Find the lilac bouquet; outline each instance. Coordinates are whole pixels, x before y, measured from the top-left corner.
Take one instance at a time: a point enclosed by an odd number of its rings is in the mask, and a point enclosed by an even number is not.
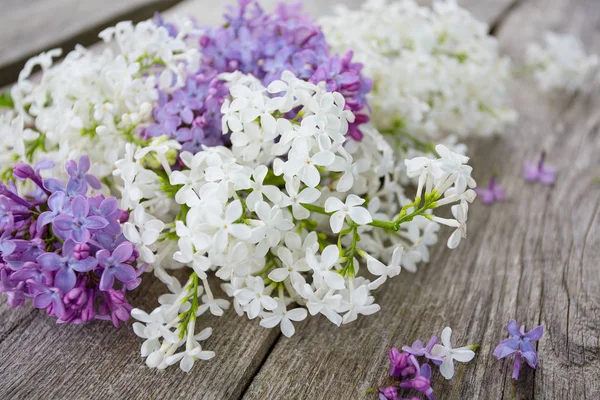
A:
[[[126,296],[126,292],[138,286],[141,281],[139,276],[145,267],[136,264],[138,253],[132,244],[123,237],[121,225],[128,217],[128,213],[118,208],[117,199],[100,194],[88,195],[89,188],[100,189],[101,185],[97,178],[87,173],[90,167],[89,159],[84,155],[77,163],[71,160],[66,163],[66,171],[70,177],[66,185],[54,178],[42,179],[40,170],[51,167],[51,163],[40,163],[34,168],[24,163],[17,164],[13,170],[13,179],[6,185],[0,182],[0,292],[7,293],[9,306],[23,306],[27,298],[31,298],[34,307],[45,310],[47,314],[56,317],[58,323],[82,323],[94,319],[111,320],[116,327],[128,319],[132,308]],[[17,190],[29,186],[31,190]]]

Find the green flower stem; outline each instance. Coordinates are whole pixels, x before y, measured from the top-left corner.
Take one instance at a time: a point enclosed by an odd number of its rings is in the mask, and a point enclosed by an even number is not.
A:
[[[420,204],[421,200],[417,198],[414,203],[411,203],[403,207],[396,220],[392,221],[374,220],[367,225],[395,231],[398,231],[402,223],[412,221],[417,216],[424,215],[427,210],[435,208],[435,201],[439,197],[435,191],[426,197],[426,201],[421,208],[417,208],[411,213],[407,215],[407,210]],[[310,204],[302,204],[303,207],[310,211],[329,216],[333,214],[332,212],[326,212],[324,208],[322,207]],[[341,248],[340,244],[341,236],[338,240],[338,247]],[[345,232],[346,234],[350,232]]]
[[[183,338],[187,332],[188,326],[191,321],[195,321],[196,317],[196,312],[198,309],[198,277],[195,272],[190,275],[189,281],[191,281],[188,285],[188,290],[192,292],[188,296],[181,300],[183,304],[191,300],[191,306],[189,310],[179,316],[180,321],[179,326],[179,337]]]

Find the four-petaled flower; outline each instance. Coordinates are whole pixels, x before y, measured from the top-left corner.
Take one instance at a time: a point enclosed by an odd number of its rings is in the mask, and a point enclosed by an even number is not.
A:
[[[74,288],[77,280],[75,272],[88,272],[97,266],[98,262],[95,258],[89,256],[82,258],[79,251],[76,251],[76,244],[72,239],[67,239],[63,244],[61,256],[55,253],[45,253],[38,256],[37,261],[44,270],[53,271],[58,271],[54,279],[54,285],[61,290],[63,294]]]
[[[476,188],[474,189],[483,204],[488,205],[493,205],[495,202],[504,200],[508,197],[501,185],[496,183],[496,177],[495,175],[490,178],[489,184],[487,188]]]
[[[131,259],[134,249],[131,243],[126,242],[121,244],[111,253],[109,250],[103,249],[97,252],[96,257],[100,266],[104,268],[99,285],[100,290],[107,290],[113,287],[115,278],[124,283],[135,281],[137,274],[135,270],[128,262]]]
[[[527,363],[531,368],[535,369],[537,364],[538,357],[536,349],[532,343],[537,341],[543,336],[543,326],[538,326],[525,334],[525,326],[523,325],[519,328],[515,320],[511,320],[508,324],[506,328],[511,337],[502,341],[494,350],[494,356],[499,359],[515,354],[513,373],[512,377],[516,380],[518,379],[520,368],[524,358]]]
[[[454,367],[453,360],[465,363],[470,361],[474,358],[475,354],[471,346],[467,346],[458,348],[452,348],[450,337],[451,339],[452,330],[450,327],[446,327],[442,332],[441,337],[442,345],[435,344],[431,352],[434,357],[443,357],[443,360],[440,369],[441,374],[448,380],[452,378],[454,374]]]
[[[544,184],[551,185],[555,183],[556,179],[556,170],[554,167],[546,166],[544,165],[545,161],[546,153],[542,152],[540,156],[539,160],[536,165],[536,163],[525,162],[524,167],[524,179],[529,182],[533,182],[538,181]]]
[[[80,159],[78,164],[73,160],[67,161],[65,165],[66,170],[71,177],[71,179],[78,183],[80,186],[84,186],[87,192],[87,185],[88,185],[95,189],[99,189],[102,187],[101,183],[98,178],[93,175],[87,173],[90,168],[90,161],[88,157],[84,155]]]
[[[108,222],[105,218],[98,216],[89,216],[89,204],[87,199],[81,196],[77,196],[72,202],[71,207],[71,215],[67,214],[62,214],[54,218],[52,225],[54,231],[65,239],[71,238],[78,243],[87,243],[91,236],[91,232],[99,230],[107,226]]]
[[[272,312],[268,312],[264,313],[263,318],[260,322],[260,325],[266,328],[272,328],[279,324],[282,332],[286,337],[290,337],[294,335],[295,329],[291,321],[299,322],[304,320],[307,316],[307,309],[300,307],[288,311],[284,303],[281,299],[276,299],[277,303],[277,308]]]
[[[372,217],[367,209],[360,206],[366,201],[355,194],[350,194],[346,199],[345,203],[335,197],[328,198],[325,203],[325,211],[329,213],[333,213],[330,218],[330,224],[331,228],[334,233],[339,233],[342,229],[346,216],[347,216],[355,223],[359,225],[365,225],[370,223],[373,221]]]

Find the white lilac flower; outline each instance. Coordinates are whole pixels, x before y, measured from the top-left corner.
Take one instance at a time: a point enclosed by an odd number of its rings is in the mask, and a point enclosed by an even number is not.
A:
[[[441,337],[442,345],[435,344],[430,353],[435,357],[443,357],[443,361],[440,367],[441,374],[448,380],[452,378],[454,374],[454,360],[465,363],[470,361],[474,358],[475,354],[472,348],[474,346],[467,346],[456,348],[452,348],[451,340],[452,328],[446,327],[442,332]]]
[[[248,316],[251,320],[257,317],[263,309],[270,310],[274,310],[277,306],[277,302],[271,297],[264,294],[264,282],[262,278],[258,277],[247,277],[247,288],[237,290],[234,295],[236,300],[246,307]]]
[[[366,262],[367,260],[367,267],[370,273],[379,277],[368,285],[369,289],[377,289],[389,278],[396,276],[401,272],[401,263],[403,248],[398,247],[394,249],[390,264],[386,266],[380,261],[371,256],[367,255]]]
[[[308,265],[313,270],[317,281],[322,281],[330,288],[338,290],[345,288],[345,282],[343,277],[337,272],[335,267],[338,263],[340,257],[339,250],[336,245],[330,245],[324,249],[319,260],[317,258],[315,254],[310,250],[306,250],[306,258]]]
[[[346,217],[349,217],[355,224],[364,225],[369,223],[373,220],[367,209],[361,206],[365,201],[365,200],[351,193],[346,199],[345,203],[335,197],[329,197],[325,203],[325,211],[329,213],[333,213],[330,218],[330,223],[333,233],[337,233],[341,231]]]
[[[276,299],[277,303],[277,307],[271,312],[267,312],[263,313],[263,318],[260,322],[260,325],[266,328],[272,328],[278,325],[281,327],[281,331],[286,337],[290,337],[294,335],[295,331],[292,321],[299,322],[307,318],[307,310],[304,308],[295,308],[288,311],[283,301],[279,299]]]

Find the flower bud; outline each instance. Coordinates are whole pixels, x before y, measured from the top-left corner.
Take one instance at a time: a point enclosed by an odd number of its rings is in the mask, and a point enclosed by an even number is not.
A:
[[[34,175],[35,173],[33,169],[30,165],[23,163],[17,163],[13,168],[13,172],[14,176],[20,179],[27,179]]]
[[[73,255],[77,260],[82,260],[87,258],[90,254],[90,249],[88,245],[84,243],[85,244],[83,244],[77,243],[74,248]]]

